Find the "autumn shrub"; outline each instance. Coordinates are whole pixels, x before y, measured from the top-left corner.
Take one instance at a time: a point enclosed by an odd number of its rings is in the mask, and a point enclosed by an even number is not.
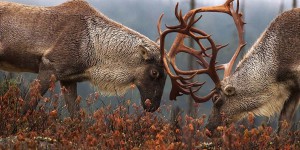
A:
[[[121,104],[115,107],[111,105],[106,105],[93,112],[89,109],[96,101],[100,100],[99,93],[93,93],[86,99],[87,103],[87,107],[81,109],[78,117],[72,119],[69,117],[63,117],[60,113],[59,100],[60,102],[62,93],[54,93],[54,83],[50,88],[51,93],[49,97],[42,97],[38,91],[40,86],[38,81],[34,81],[30,86],[30,101],[34,102],[38,100],[42,101],[36,110],[21,114],[20,110],[24,104],[25,99],[20,93],[18,86],[12,85],[0,96],[0,149],[105,149],[137,149],[156,149],[160,150],[167,149],[173,150],[190,149],[292,149],[300,149],[299,137],[300,129],[296,129],[293,133],[287,130],[285,136],[280,137],[275,134],[273,128],[264,124],[257,126],[254,125],[254,116],[250,113],[247,119],[248,124],[240,124],[224,126],[218,126],[217,131],[222,135],[218,138],[209,139],[206,135],[208,132],[205,128],[205,123],[207,119],[206,115],[194,118],[183,113],[173,113],[173,117],[164,117],[174,112],[170,106],[162,105],[157,112],[153,113],[145,112],[139,104],[134,103],[130,100],[126,100]],[[78,97],[77,102],[81,102],[84,98]],[[162,114],[162,110],[166,110],[169,114]],[[282,123],[284,127],[288,125],[287,121]]]

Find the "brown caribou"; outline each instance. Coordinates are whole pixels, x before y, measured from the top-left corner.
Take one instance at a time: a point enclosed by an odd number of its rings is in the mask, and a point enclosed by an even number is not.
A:
[[[148,111],[154,112],[160,105],[162,95],[166,77],[160,56],[159,45],[143,35],[106,17],[83,0],[72,0],[57,6],[47,7],[28,6],[21,4],[0,1],[0,69],[12,72],[30,72],[38,74],[37,78],[40,82],[41,86],[40,93],[45,94],[49,87],[50,75],[54,75],[61,85],[68,90],[64,95],[68,110],[73,117],[79,109],[79,105],[74,102],[77,97],[77,82],[88,80],[99,89],[102,93],[110,95],[113,94],[122,95],[132,84],[136,85],[140,92],[142,105]],[[37,101],[30,105],[28,96],[27,101],[23,111],[24,113],[35,108],[39,102]],[[145,102],[147,99],[151,101],[151,106],[146,106]]]

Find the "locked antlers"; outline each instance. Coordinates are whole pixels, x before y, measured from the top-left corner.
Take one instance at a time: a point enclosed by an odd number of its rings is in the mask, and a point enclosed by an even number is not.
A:
[[[178,2],[175,9],[175,15],[178,21],[179,21],[179,25],[171,26],[166,26],[167,29],[162,32],[160,28],[163,15],[161,15],[157,24],[158,31],[160,35],[160,44],[161,58],[167,73],[171,77],[172,87],[170,97],[171,100],[175,100],[177,96],[181,96],[183,94],[190,94],[197,103],[205,102],[211,99],[216,92],[221,86],[219,77],[216,70],[224,70],[224,78],[229,76],[231,72],[234,63],[238,55],[241,50],[245,45],[243,34],[243,25],[245,24],[242,18],[242,14],[239,11],[239,1],[237,1],[237,7],[234,11],[233,2],[235,0],[227,0],[223,5],[207,7],[203,7],[191,10],[184,16],[182,14],[182,10],[178,11]],[[234,22],[238,32],[239,44],[231,60],[226,64],[216,65],[217,52],[228,45],[217,45],[211,37],[211,36],[203,31],[198,29],[192,26],[200,20],[202,16],[196,18],[196,15],[201,12],[216,12],[225,13],[232,16]],[[192,55],[198,59],[197,62],[203,68],[192,70],[182,70],[178,68],[175,62],[176,60],[175,56],[179,53],[183,52]],[[207,74],[211,78],[215,85],[215,87],[208,95],[204,96],[197,96],[195,93],[206,83],[192,82],[191,81],[192,78],[200,74]],[[165,39],[168,34],[174,32],[178,33],[168,53],[166,53],[164,47],[165,43]],[[184,44],[184,39],[189,37],[196,41],[200,48],[199,50],[189,47]],[[210,46],[206,48],[203,43],[204,40],[207,40]],[[174,69],[175,74],[170,70],[170,66]]]

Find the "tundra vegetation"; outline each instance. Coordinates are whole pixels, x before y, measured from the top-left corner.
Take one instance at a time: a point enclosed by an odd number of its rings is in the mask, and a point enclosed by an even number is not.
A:
[[[147,112],[139,105],[132,103],[130,99],[125,100],[116,107],[109,105],[99,108],[96,112],[88,113],[92,105],[98,101],[102,101],[97,93],[92,94],[88,99],[80,99],[87,101],[88,105],[80,110],[80,117],[75,119],[68,117],[62,119],[58,106],[62,96],[62,93],[55,93],[51,87],[48,89],[52,92],[50,97],[43,97],[43,104],[39,105],[37,110],[30,115],[22,115],[20,111],[24,102],[21,92],[17,84],[9,84],[9,88],[0,87],[4,91],[0,97],[0,149],[103,149],[168,149],[172,150],[191,149],[271,149],[279,148],[282,149],[300,149],[300,128],[297,126],[293,133],[284,127],[288,127],[288,122],[282,122],[285,134],[282,136],[276,136],[272,127],[266,122],[260,125],[254,125],[254,115],[250,113],[245,121],[239,124],[226,126],[219,126],[216,131],[224,136],[211,139],[206,136],[207,132],[205,126],[206,114],[199,115],[200,111],[197,105],[194,106],[199,117],[193,117],[172,111],[172,106],[163,105],[154,113]],[[31,91],[30,95],[34,97],[40,95],[36,89],[41,85],[37,82],[30,84]],[[162,113],[163,110],[173,113]],[[172,117],[164,117],[168,115]]]

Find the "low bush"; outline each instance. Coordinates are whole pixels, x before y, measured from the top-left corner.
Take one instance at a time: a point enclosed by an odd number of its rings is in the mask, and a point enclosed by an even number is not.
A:
[[[58,106],[60,94],[51,94],[51,97],[41,97],[37,90],[39,86],[38,82],[34,82],[30,88],[31,100],[41,99],[44,103],[35,110],[22,116],[20,112],[21,108],[24,104],[24,97],[21,96],[19,88],[15,85],[11,85],[0,97],[0,149],[125,149],[156,149],[160,150],[167,149],[173,150],[190,149],[291,149],[299,149],[300,145],[299,138],[300,130],[298,129],[294,132],[287,131],[284,137],[275,136],[273,128],[263,124],[254,128],[253,121],[254,119],[253,114],[249,114],[248,121],[248,125],[239,125],[219,126],[217,129],[222,136],[218,138],[211,139],[206,136],[208,132],[205,128],[206,115],[195,118],[174,113],[170,119],[163,117],[161,110],[165,109],[168,113],[172,111],[169,106],[161,106],[157,112],[153,113],[146,112],[138,105],[128,100],[116,107],[109,105],[104,106],[92,113],[87,113],[87,108],[82,108],[78,118],[61,117]],[[96,93],[89,97],[89,105],[98,100],[100,96]],[[282,124],[287,125],[287,121]]]

